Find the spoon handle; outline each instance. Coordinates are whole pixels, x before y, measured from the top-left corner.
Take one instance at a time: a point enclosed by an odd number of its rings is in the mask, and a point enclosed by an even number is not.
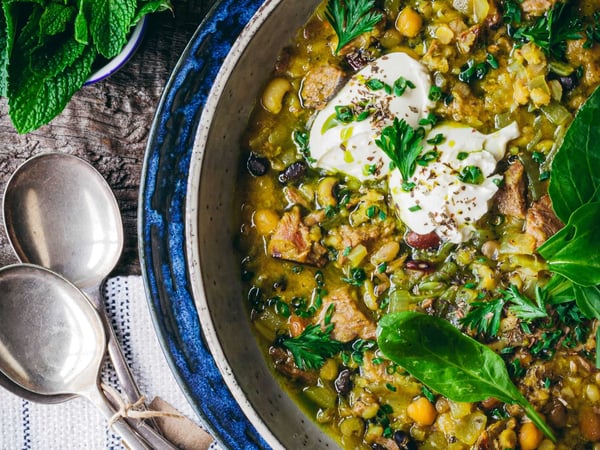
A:
[[[112,429],[121,436],[126,447],[131,450],[151,450],[151,448],[133,429],[122,417],[112,424]],[[113,419],[114,411],[110,403],[100,390],[100,389],[97,385],[82,393],[82,395],[89,399],[103,414],[107,420]]]
[[[110,323],[100,296],[100,288],[93,291],[86,291],[86,293],[100,314],[105,323],[105,327],[107,332],[107,341],[108,353],[126,398],[129,403],[134,404],[143,396],[135,380],[123,353],[114,330]],[[126,421],[156,450],[176,450],[177,448],[144,420],[131,419]],[[144,409],[147,407],[143,405]],[[151,421],[152,419],[145,419]]]

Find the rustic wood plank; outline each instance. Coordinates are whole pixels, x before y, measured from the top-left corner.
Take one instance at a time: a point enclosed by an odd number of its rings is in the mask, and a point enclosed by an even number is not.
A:
[[[123,69],[108,79],[82,89],[76,94],[63,113],[49,124],[27,135],[19,135],[13,128],[7,115],[7,107],[5,99],[0,100],[0,199],[1,201],[7,180],[16,168],[27,159],[39,153],[56,151],[74,154],[88,161],[99,170],[114,190],[122,213],[126,239],[124,253],[114,274],[139,274],[140,270],[137,248],[137,216],[138,194],[144,153],[153,116],[165,84],[182,51],[214,0],[174,0],[175,14],[162,13],[151,18],[144,40],[139,50]],[[2,226],[0,233],[0,266],[17,262]]]

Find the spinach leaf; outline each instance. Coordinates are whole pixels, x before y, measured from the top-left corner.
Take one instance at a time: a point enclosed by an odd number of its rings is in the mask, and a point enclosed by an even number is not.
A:
[[[566,133],[563,141],[552,163],[552,171],[548,191],[556,214],[565,224],[569,219],[570,215],[582,205],[589,202],[600,200],[599,190],[600,186],[600,152],[597,151],[596,147],[600,141],[600,128],[597,124],[598,117],[600,117],[600,87],[596,89],[579,110]]]
[[[600,222],[600,202],[593,202],[581,206],[570,215],[567,225],[538,248],[538,252],[547,260],[551,271],[561,275],[581,286],[594,286],[600,284],[600,253],[598,247],[600,240],[600,230],[597,226]]]
[[[600,319],[600,289],[596,286],[582,287],[584,286],[573,285],[573,289],[577,305],[582,314],[589,319]]]
[[[505,402],[521,406],[532,421],[552,441],[556,440],[554,434],[519,390],[512,382],[502,358],[486,346],[467,336],[443,319],[411,311],[405,311],[384,316],[379,322],[377,332],[377,341],[381,352],[385,356],[405,369],[413,376],[435,391],[454,401],[463,402],[481,401],[493,397]]]

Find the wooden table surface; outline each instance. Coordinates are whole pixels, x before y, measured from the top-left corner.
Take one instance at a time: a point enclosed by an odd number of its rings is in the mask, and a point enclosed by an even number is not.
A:
[[[26,135],[19,135],[14,129],[8,117],[6,99],[0,99],[0,202],[3,195],[7,180],[17,167],[30,157],[43,152],[56,151],[74,154],[86,160],[98,169],[111,186],[117,198],[122,213],[125,232],[125,248],[120,262],[112,275],[140,274],[137,246],[137,210],[140,180],[145,149],[153,117],[162,92],[170,74],[184,48],[214,0],[172,0],[175,15],[165,12],[151,16],[144,40],[133,58],[118,72],[104,81],[82,88],[73,98],[63,113],[46,126]],[[0,230],[0,266],[17,262],[2,226]]]

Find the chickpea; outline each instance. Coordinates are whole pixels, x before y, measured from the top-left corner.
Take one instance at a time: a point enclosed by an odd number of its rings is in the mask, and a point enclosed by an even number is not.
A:
[[[410,403],[407,408],[407,413],[409,417],[413,420],[419,425],[423,426],[427,426],[432,425],[436,418],[437,414],[435,407],[427,398],[423,397],[419,397],[419,398]]]
[[[253,223],[257,231],[261,235],[267,235],[273,233],[276,228],[278,224],[280,219],[278,214],[271,209],[259,209],[254,212],[253,218]]]
[[[268,84],[262,96],[262,104],[266,110],[274,114],[278,114],[281,110],[283,106],[283,98],[292,88],[291,84],[287,79],[281,78],[273,78]]]
[[[521,427],[519,431],[519,443],[521,450],[534,450],[538,448],[543,439],[543,435],[539,429],[531,422],[525,422]]]
[[[410,7],[406,7],[398,14],[395,24],[396,29],[400,32],[401,35],[411,38],[416,37],[419,33],[421,29],[422,25],[422,19],[420,15]]]

